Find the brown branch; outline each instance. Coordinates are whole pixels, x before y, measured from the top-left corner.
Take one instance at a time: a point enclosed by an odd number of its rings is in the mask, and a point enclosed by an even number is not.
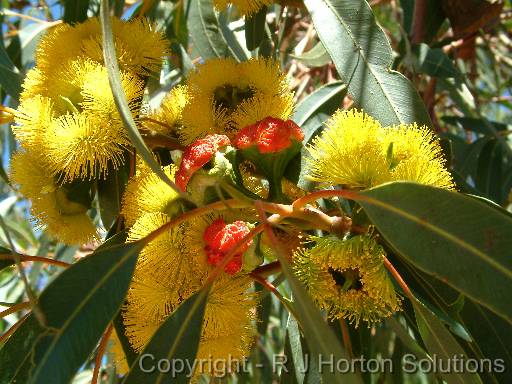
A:
[[[408,298],[412,300],[414,302],[415,298],[408,286],[405,282],[401,276],[391,263],[385,256],[384,259],[384,264],[386,268],[392,275],[400,286]]]
[[[22,317],[12,326],[6,332],[0,336],[0,345],[4,343],[16,330],[19,326],[23,323],[30,313],[27,313]]]
[[[425,30],[424,23],[426,13],[427,5],[427,0],[416,0],[415,3],[413,18],[413,25],[412,36],[411,40],[413,44],[417,44],[421,43],[424,39]]]
[[[353,359],[354,357],[352,345],[346,322],[343,318],[339,319],[341,329],[342,331],[342,335],[343,341],[350,359]]]
[[[71,264],[69,263],[53,259],[35,256],[31,256],[19,254],[20,258],[22,262],[28,261],[45,263],[65,268],[70,266]],[[14,260],[12,254],[0,254],[0,260]]]
[[[261,277],[265,277],[265,278],[281,270],[281,266],[279,262],[277,261],[258,267],[251,272],[251,276],[253,274],[258,276]]]
[[[0,318],[2,318],[11,314],[21,311],[25,309],[31,308],[31,303],[29,302],[23,302],[11,306],[7,309],[1,312],[0,313]]]
[[[113,326],[111,323],[109,326],[102,337],[98,350],[95,361],[95,364],[93,372],[93,376],[91,382],[91,384],[96,384],[99,375],[99,371],[101,366],[101,361],[104,354],[111,334],[113,330]]]

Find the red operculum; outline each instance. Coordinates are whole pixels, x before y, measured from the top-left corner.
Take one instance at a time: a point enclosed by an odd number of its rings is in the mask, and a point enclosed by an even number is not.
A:
[[[291,120],[286,121],[276,118],[268,117],[256,123],[245,127],[237,134],[235,141],[235,146],[239,149],[244,149],[257,144],[259,153],[273,153],[281,151],[287,148],[292,144],[292,140],[301,141],[304,139],[304,134],[299,126]]]
[[[211,265],[217,266],[222,262],[224,258],[237,243],[247,235],[250,231],[245,222],[241,221],[236,221],[228,225],[221,217],[210,224],[203,234],[203,239],[205,243],[204,249],[207,256],[207,262]],[[254,242],[250,240],[239,248],[238,252],[233,256],[224,269],[227,274],[234,274],[240,271],[242,266],[242,255]]]
[[[185,191],[189,181],[193,174],[207,163],[215,154],[219,149],[230,144],[230,139],[224,135],[211,134],[202,139],[198,139],[184,150],[180,167],[176,174],[175,181],[176,185],[182,190]]]

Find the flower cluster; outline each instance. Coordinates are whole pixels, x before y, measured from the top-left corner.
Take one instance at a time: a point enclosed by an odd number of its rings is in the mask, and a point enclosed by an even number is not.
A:
[[[270,213],[287,212],[274,234],[283,245],[296,273],[320,308],[326,311],[330,319],[344,318],[355,324],[376,322],[400,310],[401,302],[383,264],[387,255],[370,226],[358,229],[334,230],[338,218],[315,207],[284,206],[307,194],[291,180],[290,169],[306,157],[304,172],[317,184],[358,190],[393,181],[406,180],[453,190],[454,184],[443,159],[439,142],[427,128],[414,125],[384,127],[375,119],[358,110],[338,111],[327,121],[325,129],[308,146],[309,157],[304,156],[305,133],[292,119],[295,98],[278,64],[268,59],[253,59],[240,63],[232,59],[207,59],[165,97],[159,107],[143,116],[141,106],[146,76],[158,70],[161,59],[166,53],[166,42],[146,21],[136,20],[128,23],[112,20],[123,86],[132,114],[144,129],[145,138],[152,133],[172,139],[178,146],[157,153],[164,174],[178,186],[176,191],[133,154],[130,177],[123,192],[120,224],[127,230],[127,242],[147,241],[139,256],[122,314],[128,342],[137,353],[143,350],[159,326],[186,300],[203,288],[212,275],[219,273],[208,295],[197,358],[235,360],[247,358],[254,341],[258,299],[253,286],[254,270],[265,261],[275,261],[270,237],[253,230],[260,219],[250,204],[239,204],[244,208],[189,212],[192,208],[234,197],[239,203],[265,199]],[[81,243],[97,236],[96,226],[88,215],[93,203],[96,182],[121,165],[131,145],[114,102],[102,58],[101,35],[97,18],[75,26],[61,25],[44,37],[37,51],[37,66],[28,73],[13,130],[23,149],[12,159],[12,176],[23,194],[32,200],[32,211],[38,222],[65,243]],[[270,2],[261,0],[252,2],[230,1],[248,16]],[[223,375],[228,372],[198,370],[195,374]],[[216,0],[218,8],[229,2]],[[177,220],[185,212],[190,215]]]
[[[223,181],[243,193],[258,193],[258,187],[237,185],[237,176],[253,177],[258,179],[261,190],[265,189],[266,180],[252,163],[246,167],[234,164],[232,154],[248,146],[271,148],[273,156],[303,139],[302,131],[292,121],[286,121],[293,112],[293,95],[289,90],[288,84],[276,63],[265,59],[253,59],[244,63],[237,63],[230,59],[213,59],[201,64],[186,80],[184,85],[177,87],[166,96],[159,108],[149,113],[145,126],[157,133],[176,137],[185,147],[176,163],[163,168],[168,177],[183,191],[188,192],[197,204],[204,203],[207,195],[219,200],[217,184]],[[215,282],[208,298],[198,355],[211,358],[242,359],[248,356],[254,337],[257,299],[248,273],[264,260],[256,253],[257,243],[251,239],[242,243],[258,219],[252,210],[239,209],[218,213],[210,213],[185,221],[147,244],[139,256],[123,315],[128,338],[135,351],[142,350],[158,327],[181,303],[201,288],[210,274],[216,267],[221,266],[224,272]],[[179,194],[142,164],[138,164],[136,174],[129,182],[123,197],[122,213],[129,230],[128,241],[140,240],[174,218],[187,209]],[[249,133],[250,126],[259,127],[251,136],[250,143],[240,139]],[[219,376],[227,372],[204,372]],[[232,248],[240,242],[241,246],[235,252]]]
[[[42,39],[36,51],[36,66],[28,72],[24,83],[13,131],[22,148],[13,161],[12,178],[20,187],[20,192],[32,200],[32,213],[39,225],[47,227],[49,233],[64,243],[82,243],[97,237],[96,228],[87,214],[94,196],[93,180],[105,177],[109,169],[118,168],[124,161],[126,149],[131,145],[116,107],[103,61],[101,28],[98,18],[91,18],[85,22],[74,26],[62,24],[52,29]],[[141,106],[145,77],[159,70],[167,45],[164,39],[143,19],[124,22],[114,18],[112,22],[121,73],[121,80],[132,113],[136,117]]]

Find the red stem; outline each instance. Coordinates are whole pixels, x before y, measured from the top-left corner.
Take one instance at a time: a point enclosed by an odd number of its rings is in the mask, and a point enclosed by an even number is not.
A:
[[[95,365],[91,382],[91,384],[96,384],[98,379],[100,367],[101,367],[101,361],[104,354],[111,334],[113,330],[113,326],[111,323],[102,337],[100,344],[98,348],[98,352],[95,361]]]

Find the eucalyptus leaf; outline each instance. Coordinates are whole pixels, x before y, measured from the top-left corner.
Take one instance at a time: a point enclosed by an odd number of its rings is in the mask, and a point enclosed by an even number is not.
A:
[[[431,48],[425,44],[421,44],[418,48],[418,62],[420,71],[434,77],[443,78],[453,78],[461,76],[461,74],[455,66],[450,58],[445,54],[441,48]]]
[[[3,89],[10,95],[15,98],[18,98],[21,90],[22,76],[19,71],[16,67],[12,62],[2,42],[0,42],[0,84]]]
[[[293,119],[295,123],[302,127],[311,117],[320,112],[324,112],[330,114],[334,112],[340,106],[347,91],[346,86],[340,81],[334,81],[317,89],[306,97],[298,104],[292,119]],[[306,136],[311,136],[311,132],[306,132]],[[332,104],[334,100],[334,108],[330,107]],[[304,139],[307,143],[310,137]]]
[[[108,0],[101,0],[100,16],[103,38],[103,52],[105,64],[106,65],[110,84],[116,105],[127,131],[131,141],[138,153],[155,173],[173,189],[179,193],[184,199],[189,200],[188,195],[184,194],[167,176],[156,161],[153,155],[146,145],[137,127],[130,110],[124,90],[122,86],[119,68],[114,43],[114,38],[112,30],[111,19],[109,15],[110,10]]]
[[[31,315],[16,332],[12,342],[19,345],[11,345],[11,340],[0,352],[0,361],[3,378],[30,383],[68,383],[92,351],[111,320],[120,309],[129,286],[138,254],[144,245],[142,241],[121,245],[97,251],[72,265],[57,276],[40,295],[38,303],[45,319],[45,324],[39,324]],[[17,357],[10,357],[12,348],[20,349]],[[5,360],[15,362],[6,366]],[[18,337],[23,337],[22,342],[18,341]]]
[[[256,13],[246,18],[245,25],[245,30],[246,46],[249,51],[257,49],[261,44],[264,39],[265,35],[266,16],[268,7],[264,6]]]
[[[330,63],[331,62],[331,58],[322,43],[320,41],[308,51],[300,55],[290,55],[294,58],[301,63],[310,67],[321,67]]]
[[[370,7],[365,0],[304,0],[305,5],[312,17],[313,23],[321,41],[331,57],[342,80],[347,84],[349,92],[357,105],[385,125],[392,125],[402,123],[408,124],[415,122],[421,125],[431,126],[430,117],[418,93],[408,79],[398,72],[391,70],[391,66],[393,59],[391,47],[384,32],[377,23]]]
[[[220,57],[236,57],[230,46],[227,42],[220,27],[218,18],[212,0],[195,0],[190,3],[190,11],[188,19],[188,27],[190,31],[192,39],[196,48],[204,59],[208,59]]]
[[[187,370],[194,364],[200,340],[204,313],[210,288],[208,285],[182,303],[160,326],[144,349],[131,365],[129,374],[123,379],[123,384],[136,384],[143,383],[147,384],[167,382],[180,383],[188,383],[194,371]],[[172,367],[172,361],[181,361],[185,366],[185,371],[181,372],[160,372],[156,369],[149,373],[147,365],[155,364],[162,359],[169,361]]]
[[[413,304],[419,331],[428,350],[436,361],[442,362],[445,366],[456,357],[460,359],[467,360],[467,356],[462,348],[454,337],[437,318],[437,317],[419,302],[414,302]],[[447,384],[458,383],[464,384],[471,383],[482,383],[478,374],[465,372],[456,372],[456,369],[452,369],[450,373],[440,373]]]
[[[84,22],[87,18],[87,13],[89,5],[89,0],[64,0],[64,13],[63,18],[64,22],[71,24],[76,23]]]
[[[331,328],[327,325],[318,308],[313,302],[303,285],[298,281],[290,267],[287,260],[280,251],[276,253],[281,265],[283,273],[287,279],[292,292],[294,300],[293,304],[297,317],[297,321],[300,325],[304,333],[313,360],[331,361],[335,362],[348,359],[348,355],[334,334]],[[360,376],[355,372],[349,372],[342,375],[328,366],[320,370],[320,373],[324,383],[341,384],[362,383]]]
[[[359,202],[371,220],[388,243],[404,258],[418,268],[436,277],[479,303],[512,322],[512,311],[509,294],[512,290],[512,217],[497,210],[485,203],[469,196],[429,186],[406,182],[396,182],[387,184],[362,192]]]

